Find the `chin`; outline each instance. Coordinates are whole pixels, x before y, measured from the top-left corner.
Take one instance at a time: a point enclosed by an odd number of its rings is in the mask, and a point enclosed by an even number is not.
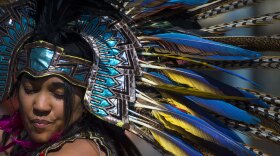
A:
[[[51,137],[51,135],[49,134],[41,134],[43,133],[39,134],[34,134],[34,132],[31,132],[31,134],[29,134],[30,138],[33,142],[40,143],[45,143],[49,142],[49,141]]]

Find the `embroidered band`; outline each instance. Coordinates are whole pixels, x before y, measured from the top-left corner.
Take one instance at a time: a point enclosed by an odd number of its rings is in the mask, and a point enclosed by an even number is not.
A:
[[[65,79],[74,85],[79,86],[86,88],[87,86],[87,81],[90,75],[91,68],[93,63],[90,61],[80,58],[64,54],[64,49],[44,41],[38,41],[25,45],[23,50],[18,54],[18,58],[17,69],[18,73],[17,76],[23,73],[27,73],[35,77],[42,77],[52,75],[57,75]]]

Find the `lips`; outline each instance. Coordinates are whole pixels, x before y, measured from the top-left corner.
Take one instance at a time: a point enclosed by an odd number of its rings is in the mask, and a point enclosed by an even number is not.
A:
[[[41,129],[43,129],[50,125],[52,122],[51,122],[47,120],[37,119],[33,119],[35,120],[31,120],[32,125],[36,128]]]

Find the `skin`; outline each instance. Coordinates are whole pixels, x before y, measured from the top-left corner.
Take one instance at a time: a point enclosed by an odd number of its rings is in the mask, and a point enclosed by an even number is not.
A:
[[[23,78],[20,85],[19,92],[19,109],[24,126],[29,135],[30,139],[35,142],[40,143],[45,143],[49,141],[53,135],[57,134],[63,131],[65,126],[64,117],[64,81],[58,77],[47,77],[45,78],[36,79],[32,79]],[[73,108],[73,112],[72,117],[70,121],[70,125],[81,117],[83,110],[81,103],[82,95],[81,91],[77,88],[75,88]]]
[[[54,134],[57,134],[63,131],[65,127],[64,110],[64,95],[64,86],[64,82],[61,78],[54,76],[50,77],[35,79],[30,79],[23,77],[19,89],[19,93],[18,97],[19,103],[19,110],[23,123],[24,127],[28,134],[31,140],[37,143],[47,143],[51,139]],[[89,140],[85,139],[78,139],[71,143],[65,143],[60,150],[46,154],[49,156],[81,156],[79,155],[88,156],[105,156],[106,154],[98,148],[97,144]],[[83,108],[81,102],[83,98],[83,93],[81,89],[74,87],[73,110],[69,124],[71,125],[81,117],[83,112]],[[9,152],[6,154],[9,155]]]

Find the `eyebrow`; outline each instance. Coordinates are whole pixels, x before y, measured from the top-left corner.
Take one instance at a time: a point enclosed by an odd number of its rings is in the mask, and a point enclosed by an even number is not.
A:
[[[54,82],[51,84],[51,88],[56,89],[64,89],[65,88],[65,84],[62,82]]]
[[[53,89],[64,89],[65,88],[65,84],[62,82],[52,82],[50,87]],[[31,79],[27,78],[23,78],[22,81],[24,83],[29,82],[27,83],[31,83],[31,85],[36,85],[34,86],[41,85],[41,82],[40,81],[36,81],[34,78],[35,81],[34,81]]]

